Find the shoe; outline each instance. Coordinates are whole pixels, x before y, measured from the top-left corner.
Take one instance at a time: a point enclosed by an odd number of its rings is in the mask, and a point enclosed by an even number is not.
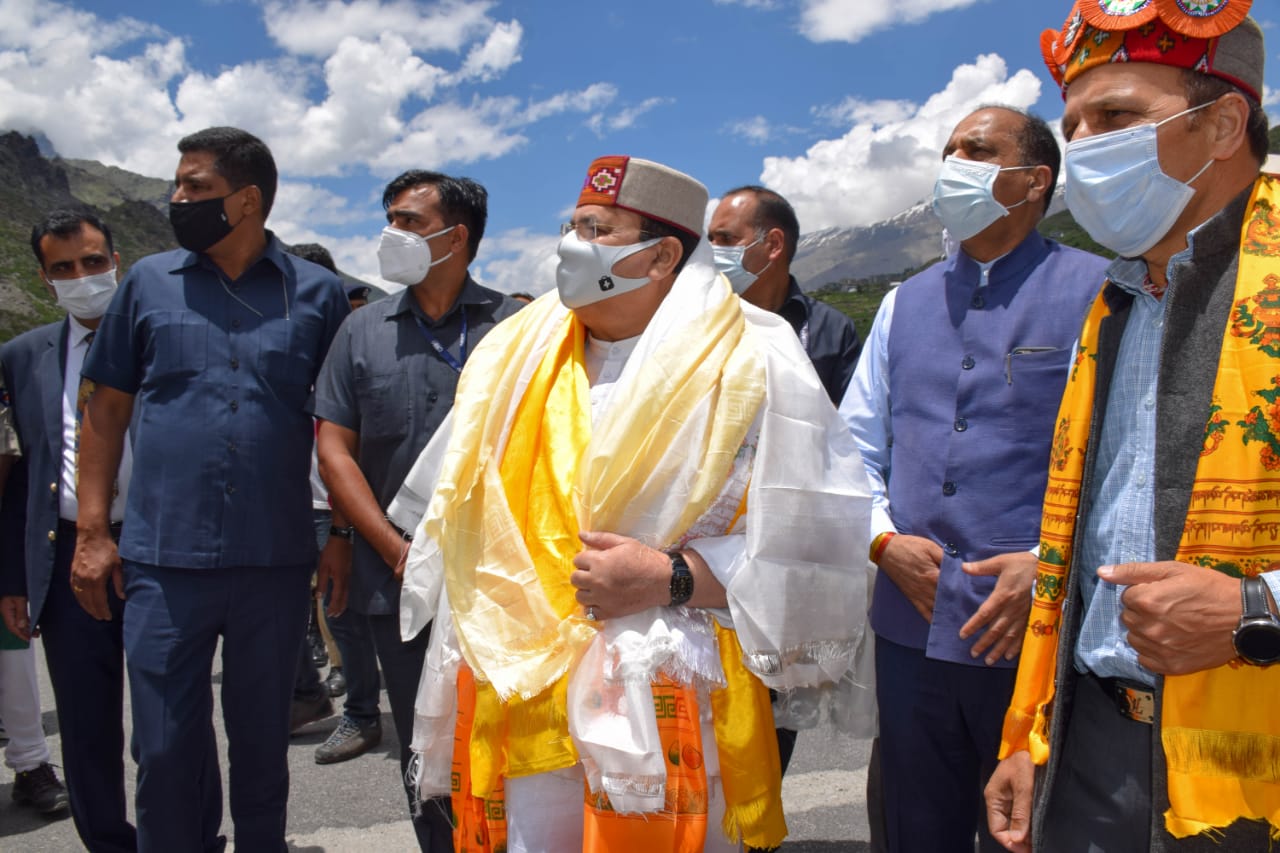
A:
[[[332,716],[334,712],[332,701],[323,689],[313,698],[294,698],[291,703],[290,735],[294,734],[307,725]]]
[[[12,791],[12,798],[18,805],[26,805],[44,814],[51,814],[67,809],[69,805],[69,798],[66,788],[58,779],[50,763],[44,763],[29,771],[16,773]]]
[[[323,638],[318,631],[313,634],[308,634],[307,640],[309,645],[310,653],[313,662],[317,668],[322,668],[328,665],[329,659]]]
[[[317,606],[316,600],[312,599],[311,607],[307,630],[307,642],[310,655],[315,666],[319,668],[327,666],[329,662],[328,654],[323,637],[319,629]]]
[[[345,695],[347,691],[347,682],[342,667],[336,666],[331,668],[324,682],[326,688],[330,697],[339,697]]]
[[[353,759],[378,746],[382,736],[380,724],[378,720],[362,725],[344,715],[338,726],[324,743],[317,748],[315,754],[315,763],[321,765],[337,763]]]

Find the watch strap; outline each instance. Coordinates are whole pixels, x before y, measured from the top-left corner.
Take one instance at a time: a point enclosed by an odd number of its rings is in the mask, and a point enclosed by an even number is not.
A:
[[[670,606],[684,605],[692,596],[694,589],[694,581],[692,573],[682,553],[678,551],[666,552],[671,562],[672,572],[670,583]]]
[[[354,541],[355,530],[354,526],[340,527],[331,524],[329,531],[330,536],[337,537],[350,542]]]
[[[1264,580],[1257,576],[1243,578],[1241,582],[1242,614],[1242,619],[1259,618],[1265,618],[1273,615],[1269,603],[1268,588]]]

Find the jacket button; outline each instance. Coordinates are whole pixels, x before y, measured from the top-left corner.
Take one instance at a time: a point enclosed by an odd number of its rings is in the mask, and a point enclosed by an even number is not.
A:
[[[966,355],[962,362],[962,369],[967,370],[973,369],[975,365],[975,359],[970,355]]]
[[[956,484],[952,481],[945,481],[942,485],[942,492],[944,496],[953,496],[956,492]]]
[[[50,530],[47,535],[48,541],[52,542],[56,540],[56,530]]]
[[[58,492],[58,484],[56,481],[51,483],[49,487],[51,492],[55,494]]]
[[[960,432],[967,430],[967,419],[962,417],[955,420],[954,425],[955,431]]]
[[[951,542],[947,542],[944,547],[944,551],[950,556],[957,556],[959,552],[957,546]]]
[[[979,293],[974,295],[971,300],[971,307],[978,309],[985,307],[985,300],[982,294]]]

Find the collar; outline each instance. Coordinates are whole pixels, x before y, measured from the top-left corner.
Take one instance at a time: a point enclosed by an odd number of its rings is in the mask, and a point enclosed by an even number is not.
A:
[[[266,245],[262,254],[246,268],[246,273],[264,260],[271,262],[282,274],[288,274],[283,245],[271,230],[267,229],[265,233],[266,237]],[[179,249],[177,263],[169,272],[176,272],[194,267],[202,267],[218,274],[218,269],[206,253],[199,253]]]
[[[68,325],[67,337],[70,348],[74,348],[83,344],[86,337],[94,331],[85,326],[76,318],[68,313],[67,317]]]
[[[1239,233],[1249,198],[1255,188],[1251,184],[1223,208],[1207,220],[1194,228],[1187,235],[1188,247],[1170,258],[1166,271],[1167,288],[1164,295],[1166,299],[1173,291],[1181,270],[1198,265],[1223,252],[1237,253],[1239,246]],[[1109,282],[1124,293],[1134,296],[1146,294],[1145,283],[1148,278],[1148,264],[1141,258],[1116,258],[1107,268],[1106,275]]]
[[[794,305],[807,316],[809,308],[805,295],[793,275],[789,275],[789,280],[787,292],[780,309],[789,305]]]
[[[1048,240],[1033,228],[1021,242],[1007,253],[985,264],[977,262],[961,249],[949,260],[953,269],[967,279],[974,279],[983,284],[994,283],[1008,278],[1017,277],[1026,270],[1038,264],[1048,251]]]
[[[462,288],[454,302],[435,324],[443,323],[450,319],[460,306],[470,304],[489,305],[496,304],[501,300],[501,296],[480,286],[468,273]],[[386,319],[394,319],[406,314],[410,314],[430,324],[434,323],[424,313],[412,293],[412,288],[405,288],[397,298],[394,309],[387,315]]]

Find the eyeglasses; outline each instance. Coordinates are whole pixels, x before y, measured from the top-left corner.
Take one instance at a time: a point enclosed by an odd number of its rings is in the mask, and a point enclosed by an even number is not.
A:
[[[591,218],[563,223],[560,227],[560,234],[562,237],[574,231],[580,240],[587,242],[593,242],[628,231],[630,227],[619,227],[603,223]],[[640,229],[637,234],[642,238],[660,236],[644,230]]]

